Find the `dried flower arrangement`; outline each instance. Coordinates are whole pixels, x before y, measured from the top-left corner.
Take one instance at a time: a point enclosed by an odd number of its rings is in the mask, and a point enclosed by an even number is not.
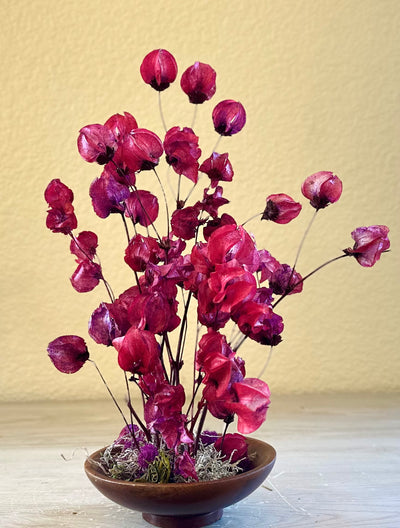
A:
[[[265,420],[270,398],[269,386],[260,378],[246,378],[245,363],[236,353],[247,338],[272,348],[281,342],[283,319],[274,310],[285,297],[302,292],[304,281],[321,268],[339,259],[352,257],[363,266],[371,267],[390,246],[387,226],[358,227],[351,234],[355,244],[303,277],[296,269],[301,242],[294,265],[282,264],[265,249],[257,249],[253,236],[231,216],[218,210],[229,202],[223,195],[222,185],[232,181],[234,172],[228,154],[214,151],[200,163],[199,139],[191,127],[167,129],[161,112],[165,133],[164,142],[152,131],[139,127],[134,117],[126,112],[111,116],[105,123],[86,126],[79,131],[78,149],[84,160],[104,166],[101,175],[92,182],[89,192],[95,213],[102,219],[114,214],[120,215],[127,242],[124,260],[133,272],[133,284],[117,297],[105,277],[97,254],[98,238],[91,230],[75,233],[77,222],[73,205],[73,192],[58,179],[51,181],[44,194],[49,207],[46,224],[51,231],[70,236],[70,252],[76,257],[77,267],[71,278],[72,287],[78,292],[89,292],[102,282],[110,299],[94,310],[89,321],[89,335],[95,342],[116,349],[127,392],[127,412],[122,410],[97,366],[91,359],[84,338],[74,335],[60,336],[49,343],[48,353],[57,370],[74,374],[88,361],[92,361],[126,424],[115,442],[103,452],[101,464],[105,473],[119,479],[156,482],[184,482],[218,479],[251,468],[245,435],[256,431]],[[161,110],[160,94],[176,79],[178,69],[174,58],[167,50],[157,49],[145,56],[140,71],[143,80],[158,92]],[[320,171],[306,178],[301,189],[316,213],[339,200],[342,192],[342,181],[330,171]],[[207,64],[197,62],[183,73],[180,86],[195,108],[214,96],[216,89],[216,72]],[[236,135],[246,124],[244,105],[231,99],[217,103],[212,113],[213,126],[220,137]],[[285,193],[267,196],[265,209],[253,217],[286,225],[298,216],[303,206]],[[192,386],[185,389],[180,380],[187,334],[189,305],[195,301],[197,305],[197,332]],[[159,209],[158,197],[142,187],[144,171],[153,171],[159,183],[166,213],[167,230],[163,237],[156,226]],[[166,164],[177,174],[177,189],[174,210],[170,216],[166,191],[156,169],[164,153]],[[201,172],[210,178],[201,199],[190,205],[191,191],[184,200],[180,194],[182,176],[197,186]],[[225,423],[222,434],[203,430],[207,412]],[[143,403],[143,415],[133,406],[132,387],[139,392]],[[228,340],[222,329],[234,324],[234,338]],[[236,419],[238,433],[227,433],[227,427]],[[192,241],[192,248],[186,249],[188,241]]]

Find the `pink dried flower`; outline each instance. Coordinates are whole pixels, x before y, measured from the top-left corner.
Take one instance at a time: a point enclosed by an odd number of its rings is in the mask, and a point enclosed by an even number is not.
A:
[[[181,88],[188,95],[190,103],[197,104],[201,104],[211,98],[215,94],[216,88],[216,72],[210,65],[199,62],[195,62],[195,64],[191,66],[182,74],[181,81]]]
[[[174,473],[182,476],[185,480],[189,479],[193,480],[198,481],[197,473],[195,467],[195,459],[190,456],[187,451],[184,451],[183,454],[179,455],[175,458]]]
[[[50,207],[47,213],[46,225],[52,232],[57,233],[70,234],[73,229],[76,229],[77,225],[77,221],[72,203],[74,197],[71,189],[70,189],[58,179],[53,179],[48,185],[44,194],[46,200]]]
[[[96,254],[96,249],[98,245],[98,238],[96,234],[90,231],[82,231],[78,236],[71,240],[70,247],[71,253],[78,257],[79,260],[83,260],[92,259]]]
[[[223,136],[231,136],[241,131],[246,122],[246,113],[243,105],[239,102],[232,100],[224,100],[217,104],[213,111],[212,116],[213,121],[216,132]]]
[[[367,227],[360,227],[354,230],[351,235],[355,242],[353,248],[347,248],[344,252],[355,257],[359,264],[365,267],[371,267],[379,260],[382,253],[390,248],[390,242],[388,238],[389,228],[383,225],[374,225]]]
[[[289,295],[299,293],[303,290],[303,284],[301,275],[297,272],[292,269],[288,264],[283,264],[274,271],[269,280],[269,285],[275,294],[280,295]]]
[[[275,194],[267,196],[266,200],[266,206],[261,218],[263,220],[270,220],[279,224],[286,224],[298,216],[302,207],[300,203],[296,202],[289,196],[285,194]]]
[[[83,293],[91,291],[98,285],[101,278],[102,278],[102,274],[100,265],[89,260],[83,260],[79,262],[78,266],[73,274],[70,279],[72,285],[75,290],[80,293]]]
[[[91,198],[94,211],[101,218],[107,218],[112,213],[122,213],[124,209],[123,203],[129,196],[129,190],[127,186],[118,182],[108,170],[104,170],[100,177],[93,181],[90,187],[89,194]]]
[[[234,317],[242,333],[251,339],[264,345],[276,346],[281,340],[281,334],[284,327],[282,317],[274,313],[268,304],[259,302],[253,300],[245,303],[239,306]]]
[[[118,144],[119,144],[134,130],[138,128],[137,120],[128,112],[124,112],[124,115],[119,114],[115,114],[108,119],[105,123],[104,126],[108,128],[112,133]]]
[[[185,240],[189,240],[195,237],[197,229],[200,224],[199,218],[200,209],[196,206],[189,206],[182,209],[178,209],[174,211],[171,218],[171,222],[172,232],[176,237],[179,237]]]
[[[80,130],[77,142],[79,152],[83,159],[89,162],[96,162],[102,166],[112,159],[116,148],[116,140],[113,133],[107,126],[99,124],[94,124],[92,125],[87,125]]]
[[[46,201],[50,207],[58,207],[63,205],[67,203],[72,203],[74,198],[73,191],[69,188],[58,179],[53,179],[48,185],[45,191],[44,196]]]
[[[125,262],[135,271],[144,271],[149,263],[158,263],[158,253],[159,247],[156,239],[149,237],[145,237],[137,233],[131,240],[125,251]]]
[[[301,190],[304,196],[309,199],[312,206],[318,210],[319,209],[324,208],[330,204],[336,202],[340,198],[342,191],[342,183],[340,179],[330,171],[321,171],[311,175],[303,182]]]
[[[128,331],[124,337],[119,337],[113,340],[113,345],[118,352],[118,363],[122,370],[128,371],[132,373],[145,374],[150,373],[159,361],[159,346],[153,333],[143,330],[139,330],[132,327]]]
[[[176,79],[178,68],[175,59],[171,53],[164,49],[157,49],[146,55],[140,67],[140,73],[145,83],[148,84],[157,91],[162,91],[169,87],[170,84]]]
[[[90,318],[88,328],[88,332],[90,336],[96,343],[105,345],[106,346],[111,346],[114,339],[121,336],[122,334],[117,322],[113,315],[112,306],[106,303],[101,303],[99,307],[93,312]]]
[[[47,349],[49,356],[55,367],[61,372],[69,374],[77,372],[89,358],[89,355],[85,341],[81,337],[74,335],[64,335],[66,336],[61,336],[50,342]]]
[[[182,129],[177,126],[167,131],[163,144],[166,156],[167,163],[172,166],[175,172],[180,175],[184,175],[194,183],[197,183],[198,177],[198,160],[201,154],[201,151],[198,145],[198,138],[191,128],[186,127]]]
[[[125,201],[125,216],[126,216],[132,219],[133,223],[138,223],[143,226],[146,227],[152,224],[157,219],[159,210],[159,206],[157,197],[148,191],[144,190],[138,190],[130,193],[129,197]]]
[[[238,461],[247,457],[248,449],[248,445],[245,437],[237,433],[229,433],[224,436],[217,439],[214,445],[216,449],[220,451],[223,456],[225,460],[230,460],[231,463],[234,463]]]
[[[227,408],[238,416],[238,432],[244,434],[249,434],[258,429],[265,420],[268,407],[270,403],[270,391],[268,385],[260,379],[254,378],[246,378],[242,381],[234,384],[232,388],[235,395],[235,401],[230,401],[225,404]]]
[[[158,455],[159,451],[154,444],[150,443],[143,445],[140,449],[137,461],[142,470],[146,470],[149,464],[153,462]]]
[[[147,170],[151,170],[158,165],[161,156],[163,152],[163,148],[162,143],[158,136],[153,132],[149,130],[141,128],[137,128],[127,135],[119,148],[120,161],[131,171],[135,172]]]
[[[247,270],[253,272],[257,270],[259,266],[259,255],[255,245],[254,241],[243,227],[232,224],[227,224],[214,231],[211,235],[208,241],[208,256],[210,261],[214,264],[220,264],[231,260],[235,260]]]
[[[232,166],[228,158],[228,153],[220,154],[213,152],[213,154],[202,163],[199,169],[201,172],[206,173],[209,177],[211,181],[211,187],[213,188],[217,186],[219,181],[224,181],[228,182],[232,181],[234,174]]]

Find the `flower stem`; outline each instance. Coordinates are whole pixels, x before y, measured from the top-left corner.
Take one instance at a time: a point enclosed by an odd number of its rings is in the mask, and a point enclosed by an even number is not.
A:
[[[167,235],[169,239],[169,237],[170,221],[168,204],[166,194],[163,186],[155,167],[153,167],[153,170],[155,174],[161,188],[163,195],[166,209],[167,223]]]
[[[258,213],[254,215],[249,218],[244,222],[241,225],[242,227],[250,221],[262,215],[264,213],[260,212],[262,213]]]
[[[121,217],[124,225],[125,231],[127,237],[128,245],[130,241],[130,236],[127,224],[125,217],[124,212],[121,212]]]
[[[193,129],[196,119],[197,115],[198,104],[195,104],[194,107],[195,107],[194,109],[192,121],[191,125],[191,129]]]
[[[189,291],[188,297],[185,305],[184,314],[182,319],[180,331],[177,348],[176,361],[175,361],[177,373],[177,378],[176,382],[179,383],[179,372],[181,360],[182,360],[183,352],[184,337],[186,332],[187,323],[187,319],[189,307],[192,295],[192,291]]]
[[[194,448],[194,454],[198,453],[197,452],[200,439],[200,436],[204,425],[207,412],[207,403],[205,403],[203,409],[201,416],[200,421],[196,435],[195,443]]]
[[[178,184],[177,197],[176,201],[177,205],[177,207],[179,207],[180,195],[181,179],[181,175],[179,175],[178,178]]]
[[[222,136],[223,135],[219,135],[218,139],[214,147],[212,152],[216,152],[217,149],[221,140]]]
[[[168,130],[166,124],[163,112],[161,100],[161,93],[162,92],[158,91],[158,103],[161,120],[164,128],[165,132]]]
[[[95,367],[102,381],[106,388],[114,403],[122,417],[122,418],[128,429],[129,430],[130,430],[129,425],[124,415],[122,410],[114,396],[106,381],[101,372],[95,361],[91,359],[88,359]]]
[[[257,377],[257,378],[261,379],[265,372],[268,366],[272,356],[273,346],[271,345],[267,359],[261,371]]]
[[[140,448],[134,431],[133,420],[133,416],[131,398],[128,379],[126,371],[124,371],[124,374],[127,392],[128,406],[130,413],[130,419],[132,434],[136,448],[138,449]]]
[[[298,248],[294,263],[292,267],[292,274],[293,274],[299,258],[302,249],[306,238],[309,232],[318,212],[318,209],[316,209],[304,233],[302,239]],[[290,279],[289,282],[290,284]]]
[[[338,260],[348,256],[353,256],[348,254],[343,254],[331,259],[319,266],[315,269],[309,273],[300,280],[294,284],[272,305],[272,308],[275,308],[292,290],[296,288],[296,286],[302,283],[307,279],[320,270],[329,264],[330,264]]]

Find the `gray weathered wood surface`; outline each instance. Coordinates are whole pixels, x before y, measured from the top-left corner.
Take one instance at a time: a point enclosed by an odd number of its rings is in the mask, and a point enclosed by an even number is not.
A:
[[[276,466],[265,484],[244,501],[225,510],[223,518],[213,526],[217,528],[233,527],[270,528],[309,528],[314,526],[330,528],[396,528],[400,526],[400,395],[345,395],[276,397],[270,409],[268,419],[256,436],[273,444],[278,453]],[[109,402],[66,402],[0,404],[0,527],[5,528],[45,528],[49,527],[94,528],[144,528],[149,526],[138,513],[124,509],[108,501],[93,488],[83,472],[83,464],[86,454],[111,442],[121,425],[119,416]]]

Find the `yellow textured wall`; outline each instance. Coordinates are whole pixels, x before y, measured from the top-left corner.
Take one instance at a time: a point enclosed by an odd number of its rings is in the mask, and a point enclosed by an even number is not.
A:
[[[59,178],[74,189],[79,228],[95,230],[99,235],[101,257],[105,273],[117,293],[125,289],[133,278],[121,259],[126,241],[118,218],[102,221],[93,214],[87,192],[90,183],[99,173],[99,167],[86,164],[76,152],[77,131],[86,124],[105,121],[111,114],[130,110],[141,125],[162,134],[157,105],[157,94],[142,82],[138,70],[145,53],[163,46],[175,55],[181,72],[196,60],[209,63],[218,71],[216,98],[200,107],[196,128],[204,154],[211,151],[216,138],[209,119],[214,103],[225,98],[239,99],[246,107],[248,119],[245,129],[236,137],[224,139],[219,149],[229,151],[235,171],[234,183],[225,187],[232,211],[241,221],[263,208],[265,195],[284,191],[303,203],[303,214],[287,227],[264,223],[249,224],[260,246],[265,245],[280,261],[292,264],[299,239],[313,212],[299,191],[303,178],[318,170],[334,170],[344,182],[342,200],[321,212],[307,241],[297,269],[305,273],[351,244],[350,231],[361,225],[386,224],[391,227],[392,250],[373,269],[363,269],[352,259],[343,259],[306,283],[304,293],[281,304],[279,312],[285,317],[284,341],[275,351],[265,378],[274,392],[351,391],[393,391],[399,389],[399,238],[400,6],[398,0],[355,0],[215,1],[127,0],[1,1],[1,203],[1,346],[0,399],[7,400],[61,399],[102,397],[106,394],[90,364],[72,377],[57,373],[46,356],[47,343],[59,335],[71,333],[87,337],[87,319],[105,296],[101,286],[91,293],[77,294],[68,283],[75,266],[67,237],[46,231],[43,191],[50,179]],[[187,103],[177,83],[163,94],[166,118],[169,124],[190,125],[193,107]],[[115,350],[89,345],[115,392],[122,394],[122,375],[115,363]],[[249,376],[257,375],[268,351],[256,344],[249,343],[240,351],[247,361]],[[144,188],[156,189],[151,173],[141,176]]]

